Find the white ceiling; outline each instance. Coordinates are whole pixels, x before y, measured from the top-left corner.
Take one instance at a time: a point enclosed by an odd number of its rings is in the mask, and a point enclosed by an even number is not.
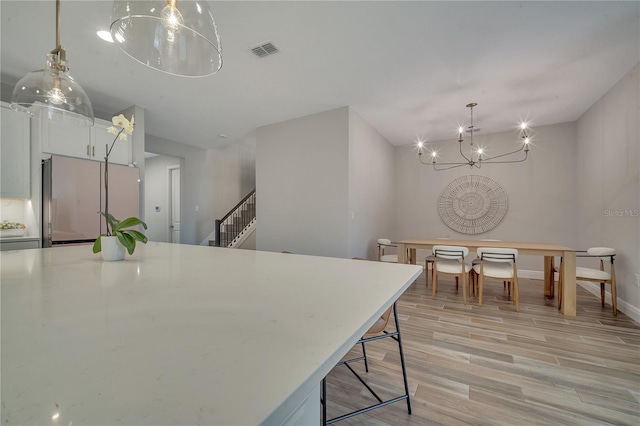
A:
[[[411,144],[419,137],[434,141],[455,137],[457,126],[468,119],[467,102],[478,102],[475,112],[476,124],[486,132],[512,129],[521,118],[536,126],[575,120],[640,60],[640,2],[503,2],[297,1],[279,2],[209,1],[222,39],[224,66],[218,74],[203,78],[181,78],[158,72],[135,62],[115,46],[98,39],[95,31],[108,28],[112,1],[61,1],[61,35],[73,76],[89,94],[95,110],[110,114],[134,104],[144,107],[146,133],[167,139],[209,148],[236,141],[257,127],[347,105],[349,105],[394,145]],[[1,70],[3,83],[15,84],[25,73],[43,67],[45,54],[55,46],[55,1],[1,1]],[[247,49],[268,40],[280,47],[281,53],[259,59]]]

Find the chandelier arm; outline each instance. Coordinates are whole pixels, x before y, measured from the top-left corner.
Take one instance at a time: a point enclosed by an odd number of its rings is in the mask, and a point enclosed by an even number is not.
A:
[[[463,158],[468,162],[473,162],[472,159],[466,157],[462,150],[462,143],[459,143],[460,153]]]
[[[487,163],[492,164],[496,164],[503,163],[501,164],[510,163],[516,163],[523,162],[527,159],[528,155],[528,151],[525,151],[525,155],[524,158],[518,160],[498,161],[488,161]],[[496,158],[498,157],[494,157],[492,158]],[[483,159],[483,163],[485,162]]]
[[[464,166],[468,166],[475,162],[470,161],[468,162],[450,162],[444,163],[440,162],[434,163],[433,161],[429,162],[425,162],[422,160],[422,156],[423,155],[419,154],[419,162],[424,165],[431,165],[435,164],[440,165],[445,165],[457,167]],[[441,169],[444,170],[446,169]]]
[[[437,163],[438,165],[449,164],[454,164],[450,166],[443,168],[437,168],[435,163],[434,165],[433,163],[434,170],[437,171],[442,171],[469,165],[468,163]]]
[[[523,145],[522,147],[514,151],[498,155],[490,157],[484,158],[482,160],[483,162],[487,162],[492,160],[510,155],[515,154],[524,150],[525,146]]]
[[[431,162],[427,163],[422,160],[422,154],[419,154],[419,162],[424,165],[429,165],[433,163]]]

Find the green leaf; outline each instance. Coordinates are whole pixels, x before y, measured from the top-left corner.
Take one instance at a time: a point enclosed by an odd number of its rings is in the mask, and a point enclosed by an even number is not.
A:
[[[146,230],[148,225],[138,218],[134,217],[130,217],[126,219],[125,219],[117,224],[117,226],[113,228],[114,232],[115,232],[128,228],[139,225],[142,225]]]
[[[134,253],[136,242],[135,244],[135,239],[131,236],[122,232],[117,232],[116,235],[121,244],[125,247],[130,255]]]
[[[99,236],[94,243],[93,248],[93,253],[96,253],[101,252],[101,236]]]
[[[147,237],[142,233],[138,231],[132,230],[126,230],[122,231],[119,232],[121,232],[129,235],[135,239],[136,240],[146,244],[148,241]]]

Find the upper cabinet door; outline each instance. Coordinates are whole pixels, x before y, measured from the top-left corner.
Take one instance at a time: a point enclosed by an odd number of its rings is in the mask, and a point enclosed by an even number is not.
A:
[[[114,142],[116,136],[108,133],[107,128],[111,126],[111,124],[106,122],[103,123],[96,120],[95,124],[92,128],[93,142],[95,149],[95,155],[92,159],[103,161],[105,157],[107,148],[113,144],[113,147],[109,156],[109,163],[127,165],[129,164],[130,156],[131,136],[128,136],[127,140],[121,140],[119,139]]]
[[[115,136],[107,132],[107,127],[112,126],[110,122],[96,119],[93,127],[82,127],[60,124],[46,120],[42,120],[40,129],[42,145],[42,151],[46,153],[100,161],[104,161],[106,150],[106,145],[111,146]],[[109,163],[128,165],[130,160],[131,146],[130,140],[125,141],[117,140],[109,157]]]
[[[30,120],[28,116],[14,111],[3,104],[1,110],[0,165],[0,198],[15,198],[30,199],[30,189]]]
[[[56,154],[80,158],[92,158],[91,127],[83,127],[57,123],[45,119],[41,119],[42,151],[47,153]]]

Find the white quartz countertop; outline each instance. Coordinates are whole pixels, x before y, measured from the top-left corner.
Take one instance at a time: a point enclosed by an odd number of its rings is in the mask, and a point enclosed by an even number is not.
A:
[[[197,246],[151,243],[137,246],[136,253],[120,262],[104,262],[86,246],[0,252],[2,424],[74,425],[89,424],[199,424],[228,425],[281,424],[379,316],[421,274],[418,266]]]

